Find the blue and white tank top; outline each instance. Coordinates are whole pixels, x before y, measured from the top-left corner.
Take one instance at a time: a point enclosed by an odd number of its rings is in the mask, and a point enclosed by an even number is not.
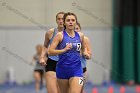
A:
[[[50,40],[49,46],[51,44],[55,36],[58,32],[58,29],[56,28],[55,27],[54,32],[52,38]],[[58,61],[59,59],[58,55],[54,55],[56,56],[49,56],[47,57],[55,61]]]

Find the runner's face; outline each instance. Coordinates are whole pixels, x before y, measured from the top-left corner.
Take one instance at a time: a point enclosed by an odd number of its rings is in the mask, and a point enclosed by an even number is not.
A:
[[[58,14],[56,21],[58,25],[58,27],[63,27],[63,18],[64,14]]]
[[[80,28],[77,24],[75,27],[75,31],[80,32]]]
[[[71,15],[68,15],[65,20],[65,24],[66,28],[70,30],[74,30],[75,28],[76,22],[76,20],[75,16]]]

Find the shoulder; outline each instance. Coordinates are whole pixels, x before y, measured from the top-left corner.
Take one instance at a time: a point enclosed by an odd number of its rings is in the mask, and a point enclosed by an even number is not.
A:
[[[84,36],[84,40],[89,41],[89,38],[86,36]]]
[[[53,28],[49,29],[46,33],[46,35],[50,35],[54,33],[54,29],[56,28]]]
[[[58,32],[56,35],[56,37],[63,38],[63,30],[62,32]]]
[[[61,42],[63,38],[63,30],[62,32],[58,32],[55,36],[54,38],[54,42]]]
[[[81,32],[77,32],[81,38],[82,37],[85,35]]]

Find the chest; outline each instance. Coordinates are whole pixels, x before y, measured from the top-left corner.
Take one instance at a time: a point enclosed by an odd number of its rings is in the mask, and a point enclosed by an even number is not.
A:
[[[72,38],[68,37],[69,38],[65,39],[65,41],[64,45],[66,46],[67,44],[71,44],[72,46],[71,50],[76,51],[80,51],[81,49],[81,43],[80,39],[75,37],[76,38]]]

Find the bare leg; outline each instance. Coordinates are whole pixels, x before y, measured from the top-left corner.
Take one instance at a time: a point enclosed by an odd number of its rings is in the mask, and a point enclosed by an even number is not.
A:
[[[60,92],[57,81],[56,76],[56,72],[52,71],[48,71],[47,73],[46,71],[45,77],[46,83],[47,93],[60,93]]]
[[[83,72],[83,85],[81,93],[85,92],[84,91],[84,86],[86,82],[87,76],[87,70],[84,74]]]
[[[69,81],[66,79],[58,79],[58,83],[61,93],[69,93]]]
[[[34,72],[35,84],[35,88],[37,93],[39,92],[40,88],[40,86],[41,76],[39,72]]]
[[[72,77],[72,79],[71,77],[69,81],[70,87],[70,91],[68,92],[73,93],[81,93],[83,85],[83,77]]]

